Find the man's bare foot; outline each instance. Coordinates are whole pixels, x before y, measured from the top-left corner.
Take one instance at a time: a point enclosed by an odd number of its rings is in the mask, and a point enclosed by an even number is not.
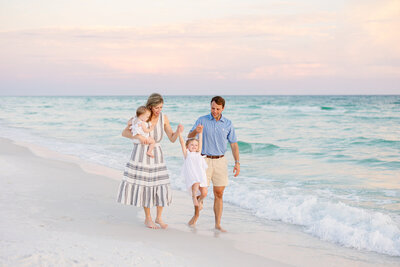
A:
[[[215,229],[220,231],[221,232],[228,232],[220,226],[217,226],[216,224]]]
[[[194,206],[199,206],[199,204],[198,200],[196,196],[194,196],[192,197]]]
[[[149,156],[149,157],[154,158],[154,155],[150,152],[145,153]]]
[[[159,227],[151,220],[146,219],[144,223],[148,228],[155,229],[159,229]]]
[[[193,216],[189,222],[188,223],[189,226],[191,227],[195,227],[196,223],[198,219],[198,217],[197,216]]]
[[[156,223],[160,225],[162,229],[166,229],[168,226],[169,225],[165,223],[160,219],[156,219],[155,222]]]

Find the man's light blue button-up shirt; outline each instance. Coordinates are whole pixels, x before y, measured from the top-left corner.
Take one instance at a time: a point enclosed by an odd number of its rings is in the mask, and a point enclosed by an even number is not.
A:
[[[202,154],[210,155],[215,156],[220,155],[224,155],[227,149],[227,142],[232,143],[236,143],[237,139],[234,128],[232,122],[221,114],[220,120],[216,121],[212,114],[209,114],[198,118],[191,130],[192,132],[200,124],[204,126],[203,131],[203,139]]]

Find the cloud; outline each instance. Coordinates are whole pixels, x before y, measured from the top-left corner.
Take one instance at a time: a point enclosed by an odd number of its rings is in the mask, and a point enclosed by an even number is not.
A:
[[[86,81],[109,81],[138,79],[142,77],[150,82],[161,77],[188,81],[187,77],[191,78],[194,83],[205,80],[217,82],[228,86],[234,82],[259,82],[261,88],[264,81],[303,80],[308,79],[312,80],[337,79],[349,80],[373,78],[397,78],[400,72],[400,38],[396,31],[400,27],[398,14],[400,5],[398,1],[383,1],[378,3],[345,5],[344,10],[290,13],[273,13],[253,15],[232,15],[227,17],[179,23],[170,23],[150,26],[124,27],[57,27],[0,32],[0,79],[12,77],[25,81],[42,79]]]
[[[344,42],[343,49],[343,56],[349,59],[349,65],[353,68],[355,72],[361,75],[377,75],[383,77],[387,76],[392,77],[398,75],[400,71],[400,38],[398,31],[400,28],[400,1],[396,0],[384,0],[375,2],[368,2],[351,6],[346,13],[346,19],[345,23],[342,27],[342,31],[338,34],[338,38]]]

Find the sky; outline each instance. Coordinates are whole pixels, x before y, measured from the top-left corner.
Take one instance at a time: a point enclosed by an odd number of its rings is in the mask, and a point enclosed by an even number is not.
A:
[[[71,0],[67,1],[51,0],[0,0],[0,95],[146,95],[152,92],[174,95],[241,95],[255,94],[278,95],[387,94],[400,94],[400,0],[318,0],[287,1],[249,0],[201,0],[162,0],[139,1],[133,0]]]

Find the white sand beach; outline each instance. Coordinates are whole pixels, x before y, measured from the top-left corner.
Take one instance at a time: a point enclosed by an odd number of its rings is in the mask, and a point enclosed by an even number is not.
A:
[[[258,221],[245,211],[226,204],[223,217],[224,226],[228,229],[229,233],[221,233],[213,231],[212,199],[206,199],[205,208],[195,230],[185,226],[192,213],[189,197],[184,192],[174,191],[173,204],[164,210],[164,219],[169,225],[168,230],[152,230],[144,227],[142,209],[115,203],[121,172],[109,168],[84,162],[76,158],[64,155],[30,144],[15,143],[9,139],[0,138],[0,266],[215,266],[390,266],[400,266],[400,262],[398,258],[344,248],[318,239],[295,230],[293,226],[272,222]]]

